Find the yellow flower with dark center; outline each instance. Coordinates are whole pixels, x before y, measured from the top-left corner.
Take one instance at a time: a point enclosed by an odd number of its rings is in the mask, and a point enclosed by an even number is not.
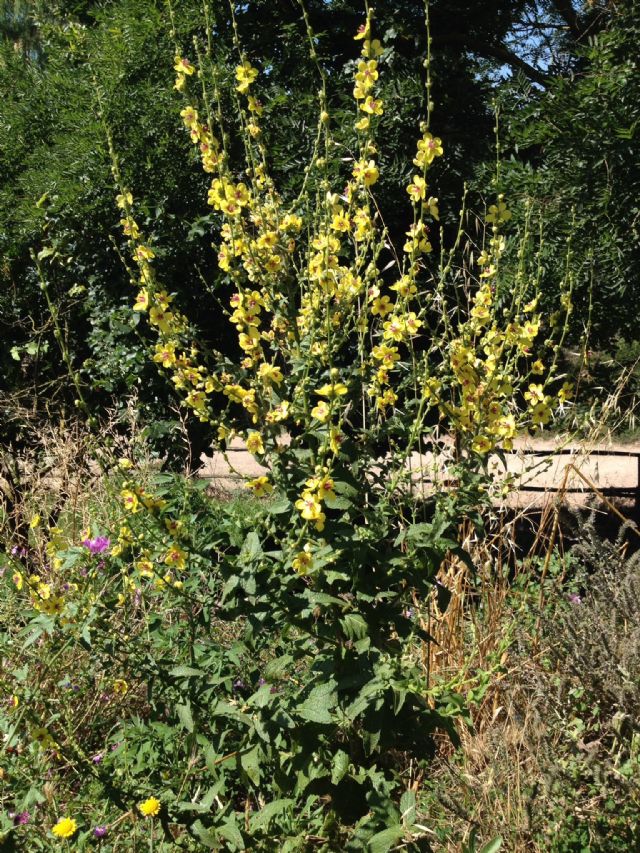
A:
[[[164,563],[169,566],[172,566],[178,569],[183,569],[185,566],[187,553],[176,545],[169,548],[164,558]]]
[[[194,74],[195,68],[191,62],[188,59],[177,56],[175,58],[174,69],[176,72],[190,76]]]
[[[269,494],[273,491],[273,486],[270,482],[267,476],[261,476],[247,482],[245,486],[253,492],[256,497],[263,497]]]
[[[313,557],[307,545],[305,549],[297,553],[295,558],[293,559],[292,564],[293,568],[301,575],[307,575],[313,564]]]
[[[123,503],[125,509],[130,512],[135,513],[137,512],[139,507],[139,503],[137,495],[133,492],[126,489],[121,491],[121,496]]]
[[[362,182],[366,186],[371,186],[378,180],[379,172],[374,160],[367,161],[361,160],[355,164],[352,172],[353,176],[357,180]]]
[[[279,367],[264,363],[259,366],[258,375],[268,384],[274,384],[278,385],[282,383],[283,379],[282,371]]]
[[[321,504],[317,496],[311,492],[307,491],[303,491],[301,498],[295,503],[295,507],[300,511],[302,518],[309,520],[318,520],[323,513]]]
[[[326,401],[323,400],[311,409],[311,415],[315,418],[322,423],[326,422],[330,415],[330,410],[329,406]]]
[[[533,425],[544,425],[550,422],[551,416],[551,411],[548,402],[548,398],[545,398],[534,405],[531,410],[531,417]]]
[[[376,99],[372,96],[367,96],[364,100],[362,104],[360,104],[360,110],[370,115],[383,115],[383,103],[381,99]]]
[[[247,448],[253,455],[258,453],[263,454],[264,452],[264,447],[262,438],[259,432],[254,431],[249,433],[246,443]]]
[[[383,317],[392,312],[395,306],[390,300],[389,296],[385,295],[374,299],[371,306],[371,314]]]
[[[488,452],[493,448],[493,444],[490,439],[485,436],[480,435],[475,437],[472,443],[472,448],[476,453],[484,454]]]
[[[406,189],[411,198],[414,203],[425,199],[426,193],[426,181],[419,175],[415,175],[412,182],[408,185]]]

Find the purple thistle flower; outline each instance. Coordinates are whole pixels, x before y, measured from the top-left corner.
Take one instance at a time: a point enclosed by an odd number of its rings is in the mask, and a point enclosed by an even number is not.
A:
[[[92,539],[86,539],[82,541],[82,544],[90,551],[93,556],[104,552],[110,547],[110,541],[109,537],[99,536]]]
[[[101,763],[102,762],[104,757],[104,753],[101,752],[94,755],[91,760],[93,764],[97,765]]]
[[[104,838],[107,834],[107,826],[98,826],[94,828],[93,833],[94,837],[100,839]]]
[[[30,820],[31,817],[30,812],[26,810],[13,815],[13,823],[17,826],[22,825],[26,825]]]
[[[573,604],[578,605],[582,603],[582,599],[579,595],[575,594],[569,594],[568,596],[568,600]]]

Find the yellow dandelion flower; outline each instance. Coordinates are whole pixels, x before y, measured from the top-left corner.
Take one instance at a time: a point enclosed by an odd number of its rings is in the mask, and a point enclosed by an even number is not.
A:
[[[154,817],[159,814],[161,807],[160,801],[154,797],[150,797],[137,805],[141,814],[145,817]]]
[[[77,832],[77,822],[73,819],[69,817],[62,817],[55,825],[52,829],[52,834],[58,838],[67,839],[72,837]]]

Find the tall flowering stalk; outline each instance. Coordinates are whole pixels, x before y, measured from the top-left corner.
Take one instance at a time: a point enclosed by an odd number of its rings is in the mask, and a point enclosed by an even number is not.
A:
[[[247,702],[255,722],[235,734],[238,755],[250,754],[268,768],[280,793],[329,795],[336,809],[349,778],[376,815],[370,827],[385,825],[393,775],[384,751],[391,749],[424,755],[434,729],[451,726],[446,702],[401,655],[409,641],[431,642],[429,635],[407,615],[414,595],[429,595],[444,556],[460,552],[455,531],[469,504],[478,501],[478,473],[488,452],[510,448],[518,430],[543,426],[572,389],[551,392],[553,376],[532,353],[544,322],[538,312],[535,280],[521,259],[513,280],[502,272],[511,215],[501,194],[486,212],[485,241],[461,285],[456,254],[464,238],[462,223],[452,249],[432,263],[440,206],[430,187],[432,165],[445,154],[443,142],[431,132],[430,77],[427,116],[417,135],[412,176],[408,187],[406,240],[393,248],[375,197],[380,171],[378,133],[385,106],[380,90],[386,49],[374,35],[372,9],[354,37],[361,49],[353,80],[354,154],[338,183],[327,87],[309,20],[302,8],[312,58],[320,73],[317,135],[298,197],[284,198],[271,177],[262,128],[264,108],[256,92],[260,73],[243,51],[233,19],[239,59],[231,84],[238,117],[232,128],[222,117],[224,70],[213,61],[210,41],[187,58],[177,47],[175,88],[185,100],[179,115],[210,180],[207,201],[214,212],[220,288],[228,291],[228,319],[236,328],[240,358],[209,353],[190,338],[188,321],[159,282],[155,253],[135,218],[135,202],[121,175],[115,150],[111,149],[121,220],[137,270],[135,308],[158,334],[153,360],[166,370],[194,416],[211,425],[222,448],[236,435],[270,472],[246,483],[256,496],[278,493],[261,528],[249,533],[238,556],[219,565],[226,584],[219,613],[247,620],[246,643],[256,651],[269,631],[293,637],[284,656],[296,675],[266,699],[261,687]],[[444,486],[415,500],[409,487],[411,454],[427,445],[435,450],[443,434],[453,436],[458,464],[454,491]],[[241,136],[246,160],[234,162],[228,138],[234,127]]]

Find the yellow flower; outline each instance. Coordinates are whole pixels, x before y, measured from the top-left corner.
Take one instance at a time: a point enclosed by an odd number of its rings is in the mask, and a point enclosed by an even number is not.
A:
[[[332,383],[323,385],[321,388],[317,389],[315,393],[319,395],[328,397],[330,399],[337,397],[346,395],[348,392],[348,387],[343,383]]]
[[[376,99],[372,96],[368,96],[360,106],[360,110],[370,115],[383,115],[383,103],[381,99]]]
[[[501,196],[499,196],[498,205],[490,205],[486,218],[486,223],[496,224],[496,225],[509,220],[512,216]]]
[[[370,22],[368,19],[366,23],[360,25],[356,34],[354,37],[354,40],[361,40],[365,39],[368,40],[370,36]]]
[[[134,252],[134,256],[137,261],[144,261],[155,258],[155,254],[152,249],[144,245],[141,245],[136,248]]]
[[[532,363],[531,368],[532,373],[538,375],[542,375],[544,372],[544,364],[539,359]]]
[[[390,300],[390,296],[384,295],[384,296],[374,299],[371,308],[371,313],[374,315],[379,315],[384,318],[387,314],[392,312],[395,306]]]
[[[244,61],[241,65],[236,68],[235,73],[236,79],[238,82],[237,91],[241,93],[245,93],[258,76],[258,71],[248,61]]]
[[[164,562],[167,565],[172,566],[178,569],[183,569],[185,566],[186,555],[188,554],[176,545],[174,545],[165,553]]]
[[[55,742],[47,729],[42,727],[34,727],[30,733],[31,739],[43,749],[49,749],[55,746]]]
[[[188,59],[177,56],[175,58],[174,70],[179,73],[190,76],[195,73],[195,68]]]
[[[423,207],[433,218],[437,220],[439,219],[438,198],[436,197],[429,197],[424,203]]]
[[[406,189],[413,202],[416,203],[420,200],[424,200],[426,195],[426,181],[419,175],[415,175],[411,184],[408,185]]]
[[[369,160],[368,162],[361,160],[355,164],[352,172],[353,176],[357,180],[362,182],[366,186],[371,186],[378,180],[379,172],[374,160]]]
[[[258,453],[263,454],[264,452],[264,447],[261,435],[257,432],[254,431],[249,433],[246,443],[247,448],[253,455]]]
[[[326,422],[330,415],[330,409],[327,403],[323,400],[311,409],[311,415],[322,423]]]
[[[491,450],[493,446],[492,442],[485,436],[476,436],[472,443],[472,448],[476,453],[484,454]]]
[[[440,139],[432,136],[428,131],[418,143],[417,148],[418,149],[416,158],[414,158],[414,164],[420,167],[431,164],[435,157],[443,155],[442,143]]]
[[[118,194],[116,197],[116,203],[119,209],[124,209],[130,207],[133,203],[133,198],[131,192],[126,191],[122,194]]]
[[[121,491],[121,496],[125,509],[133,513],[137,513],[139,506],[138,497],[134,492],[125,489]]]
[[[302,551],[298,552],[292,562],[293,568],[301,575],[307,575],[313,564],[313,557],[310,551],[310,547],[307,543]]]
[[[67,817],[62,817],[55,825],[52,829],[52,834],[59,838],[67,839],[72,837],[77,832],[77,824],[74,819]]]
[[[41,520],[41,516],[38,514],[34,514],[30,520],[29,525],[32,530],[37,528],[40,524]]]
[[[270,482],[267,476],[261,476],[249,481],[245,484],[247,488],[251,490],[256,497],[262,497],[270,494],[273,490],[273,486]]]
[[[563,403],[573,398],[574,394],[574,387],[572,383],[568,382],[564,382],[562,387],[558,392],[558,397],[561,403]]]
[[[274,384],[278,385],[282,383],[283,379],[283,375],[281,369],[276,366],[264,363],[259,366],[258,375],[268,384]]]
[[[128,691],[128,686],[127,682],[123,679],[117,679],[113,681],[112,689],[114,694],[124,696]]]
[[[528,390],[524,392],[524,398],[529,401],[532,406],[544,400],[544,392],[543,385],[534,383],[529,385]]]
[[[331,227],[334,230],[341,232],[345,232],[349,231],[350,227],[350,220],[342,210],[334,215],[332,220]]]
[[[372,41],[366,40],[363,46],[362,53],[364,56],[377,58],[381,56],[383,52],[383,49],[381,43],[378,39],[373,39]]]
[[[533,425],[545,425],[549,423],[551,416],[551,411],[546,401],[540,401],[533,406],[531,413],[531,417]]]
[[[309,520],[317,520],[323,514],[320,502],[316,495],[308,491],[304,491],[300,499],[295,504],[296,509],[300,511],[302,518]]]
[[[154,817],[158,815],[160,811],[161,805],[160,801],[156,797],[151,797],[138,804],[138,809],[144,817]]]

